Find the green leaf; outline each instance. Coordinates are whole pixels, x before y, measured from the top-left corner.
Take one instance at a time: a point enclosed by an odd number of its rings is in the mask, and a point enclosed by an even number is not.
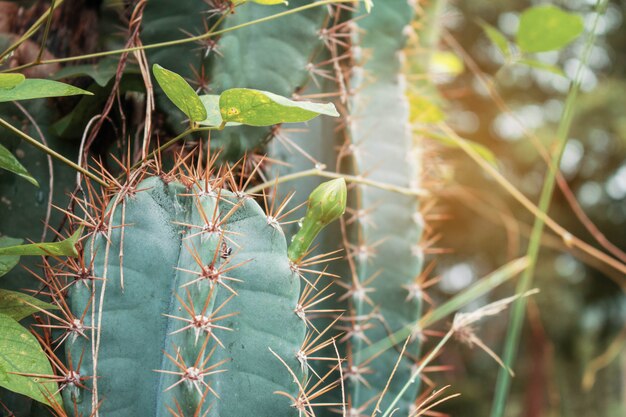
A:
[[[61,396],[57,393],[58,387],[56,383],[42,378],[22,376],[17,374],[27,374],[54,375],[50,363],[36,338],[13,318],[0,313],[0,386],[12,391],[29,397],[37,401],[50,405],[52,401],[61,404]]]
[[[117,59],[106,59],[106,58],[95,64],[88,64],[71,66],[65,67],[55,73],[53,77],[56,81],[65,78],[72,78],[84,76],[87,76],[93,79],[99,86],[104,87],[115,77],[119,63]],[[124,75],[139,73],[139,68],[135,65],[128,63],[124,71]]]
[[[79,256],[76,247],[76,245],[83,229],[79,229],[71,236],[63,241],[51,243],[38,243],[15,246],[4,247],[0,247],[0,256],[14,255],[21,256],[29,255],[32,256],[46,256],[50,255],[55,256],[66,256],[75,257]]]
[[[25,79],[24,75],[19,73],[0,73],[0,89],[9,89],[14,87],[22,83]]]
[[[509,42],[505,36],[498,29],[491,25],[483,21],[479,21],[479,23],[486,35],[490,40],[500,51],[507,59],[511,54],[509,46]]]
[[[4,275],[14,268],[19,262],[21,256],[15,255],[11,255],[7,256],[0,256],[0,277]],[[7,236],[2,236],[0,239],[0,248],[4,247],[18,245],[24,241],[21,239],[12,238]]]
[[[445,51],[433,51],[431,54],[429,69],[433,74],[444,74],[455,77],[463,73],[464,69],[464,64],[461,58],[453,52]]]
[[[90,96],[92,93],[73,86],[55,81],[42,79],[26,79],[12,89],[0,89],[0,102],[4,102],[42,98],[68,96],[85,94]]]
[[[544,63],[540,61],[529,59],[521,59],[516,62],[516,64],[526,65],[533,68],[550,72],[563,77],[567,77],[564,73],[559,67],[552,65]]]
[[[34,297],[18,292],[8,290],[0,289],[0,313],[9,316],[18,321],[40,310],[38,309],[48,310],[59,309],[55,305],[44,302]]]
[[[197,123],[202,126],[221,126],[223,122],[219,105],[220,95],[201,95],[200,98],[204,106],[207,113],[207,119]],[[230,122],[225,124],[228,126],[238,126],[242,123]]]
[[[411,123],[430,124],[441,122],[445,120],[445,115],[438,105],[432,102],[429,98],[411,91],[407,96],[409,102],[410,110],[409,119]]]
[[[262,5],[272,5],[285,4],[289,3],[285,0],[235,0],[232,2],[235,6],[250,2]]]
[[[192,122],[201,122],[207,118],[207,113],[203,104],[198,95],[188,83],[179,75],[162,67],[157,64],[153,64],[153,73],[158,83],[172,103],[187,115]]]
[[[0,168],[7,170],[14,173],[30,182],[34,185],[38,187],[39,185],[37,181],[30,175],[26,169],[10,151],[2,145],[0,143]]]
[[[497,167],[497,163],[498,161],[495,155],[491,150],[484,146],[478,143],[465,139],[465,142],[471,147],[485,160],[490,164],[495,167]],[[445,146],[452,148],[459,148],[456,142],[447,136],[438,133],[427,131],[417,131],[431,139],[432,139]]]
[[[523,52],[542,52],[560,49],[570,43],[582,33],[584,28],[583,22],[581,17],[563,10],[553,5],[540,5],[526,10],[522,13],[519,28],[517,35],[517,44]]]
[[[234,88],[223,92],[220,97],[219,105],[222,119],[227,122],[236,122],[253,126],[268,126],[281,123],[294,123],[308,121],[322,114],[334,117],[340,117],[333,103],[323,104],[303,101],[297,102],[272,93],[258,90],[241,88]]]

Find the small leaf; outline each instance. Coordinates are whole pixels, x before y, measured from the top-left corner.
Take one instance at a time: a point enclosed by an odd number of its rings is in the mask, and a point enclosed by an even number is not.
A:
[[[204,106],[207,113],[207,119],[197,123],[202,126],[221,126],[223,122],[219,105],[220,95],[201,95],[200,98]],[[237,126],[242,123],[230,122],[225,125],[228,126]]]
[[[10,171],[25,179],[34,185],[38,187],[39,185],[37,181],[32,177],[24,167],[18,160],[8,149],[1,145],[0,146],[0,168]]]
[[[323,104],[303,101],[297,102],[269,92],[242,88],[235,88],[222,92],[219,103],[222,119],[227,122],[235,122],[255,126],[268,126],[281,123],[294,123],[308,121],[322,114],[334,117],[340,117],[333,103]]]
[[[464,63],[455,53],[447,51],[432,51],[429,67],[430,72],[434,74],[443,74],[455,77],[463,73],[464,69]]]
[[[500,51],[507,59],[511,54],[509,46],[509,42],[505,36],[498,29],[491,25],[485,22],[481,21],[479,23],[486,35],[491,41]]]
[[[284,4],[288,4],[288,1],[284,0],[233,0],[232,3],[236,6],[246,3],[250,2],[255,3],[262,5],[273,5]]]
[[[199,122],[207,119],[207,114],[204,106],[198,95],[188,83],[179,75],[162,67],[157,64],[153,64],[153,73],[158,83],[172,103],[187,115],[191,122]]]
[[[567,77],[564,73],[559,67],[549,64],[544,63],[540,61],[529,59],[522,59],[516,62],[518,64],[525,65],[533,68],[550,72],[563,77]]]
[[[494,153],[489,149],[483,145],[469,140],[465,139],[465,142],[470,146],[485,160],[490,164],[495,167],[497,167],[497,159]],[[428,132],[424,134],[429,138],[434,140],[445,146],[452,148],[458,148],[457,143],[448,137],[444,135],[432,132]]]
[[[0,313],[0,386],[12,391],[29,397],[37,401],[50,405],[52,401],[61,405],[62,400],[58,392],[58,387],[56,383],[42,378],[22,376],[18,374],[54,375],[50,363],[36,338],[13,318]]]
[[[78,95],[92,95],[92,93],[73,86],[55,81],[40,79],[27,79],[11,89],[0,89],[0,102],[16,101],[42,98],[55,97]]]
[[[22,83],[25,79],[24,75],[19,73],[0,73],[0,89],[9,89],[14,87]]]
[[[0,278],[14,268],[19,262],[21,256],[15,255],[11,255],[7,256],[0,256]],[[13,246],[21,244],[24,241],[21,239],[12,238],[7,236],[2,236],[0,239],[0,248],[9,246]]]
[[[432,124],[444,121],[445,119],[445,114],[439,107],[425,96],[411,92],[407,96],[410,108],[409,119],[411,123]]]
[[[18,292],[0,289],[0,313],[9,316],[18,321],[38,311],[38,308],[48,310],[59,309],[55,305],[44,302],[34,297]]]
[[[119,63],[117,59],[110,58],[106,58],[95,64],[89,64],[70,66],[64,67],[53,75],[54,80],[59,80],[65,78],[72,78],[84,76],[87,76],[93,79],[99,86],[104,87],[115,77]],[[139,69],[134,65],[128,63],[124,71],[124,74],[134,74],[139,73]]]
[[[79,229],[71,236],[63,241],[51,243],[38,243],[15,246],[4,247],[0,247],[0,256],[24,256],[28,255],[33,256],[46,256],[50,255],[55,256],[60,256],[79,257],[76,247],[76,245],[83,229]]]
[[[549,51],[559,49],[570,43],[582,33],[584,28],[583,22],[581,17],[563,10],[553,5],[546,4],[530,8],[524,11],[521,16],[519,28],[517,35],[517,43],[522,51],[531,53]]]

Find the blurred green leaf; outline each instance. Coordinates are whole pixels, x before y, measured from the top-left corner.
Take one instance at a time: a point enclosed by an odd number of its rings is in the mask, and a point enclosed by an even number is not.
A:
[[[251,2],[263,5],[270,5],[287,4],[287,0],[235,0],[232,2],[234,5],[238,5]]]
[[[157,64],[153,64],[153,73],[158,83],[172,103],[182,111],[193,122],[201,122],[207,118],[207,114],[204,105],[197,94],[184,78],[177,74],[164,68]]]
[[[0,289],[0,313],[9,316],[18,321],[38,311],[38,308],[46,310],[54,310],[59,308],[55,305],[44,302],[34,297],[18,292],[8,290]]]
[[[60,404],[62,400],[58,392],[58,387],[55,381],[47,381],[41,378],[23,376],[18,374],[54,375],[49,361],[36,338],[13,318],[4,314],[0,314],[0,386],[12,391],[29,397],[35,400],[49,405],[51,400]]]
[[[0,102],[5,102],[43,98],[80,95],[91,95],[92,93],[73,86],[55,81],[42,79],[26,79],[22,82],[11,89],[0,89]]]
[[[97,63],[81,65],[69,66],[63,68],[54,74],[53,79],[58,80],[65,78],[74,78],[76,77],[87,76],[93,79],[99,86],[104,87],[115,77],[119,63],[117,59],[106,59],[106,58]],[[139,73],[138,66],[127,63],[124,73],[125,75],[131,73],[135,74]]]
[[[2,145],[0,143],[0,168],[10,171],[25,179],[34,185],[38,187],[39,185],[37,181],[30,175],[26,169],[10,151]]]
[[[51,243],[38,243],[4,247],[0,247],[0,257],[7,256],[46,256],[50,255],[55,256],[66,256],[75,257],[79,256],[76,246],[82,232],[81,228],[71,236],[63,241]]]
[[[550,72],[563,77],[567,77],[564,73],[559,67],[549,64],[544,63],[540,61],[529,59],[522,59],[516,62],[518,64],[525,65],[533,68]]]
[[[493,166],[497,168],[497,159],[495,155],[491,150],[484,146],[478,143],[465,139],[465,142],[470,146],[486,161]],[[434,132],[423,130],[419,130],[418,132],[436,141],[445,146],[452,148],[458,148],[457,143],[446,135],[441,134]]]
[[[541,52],[555,50],[562,48],[571,42],[581,34],[584,28],[582,18],[574,14],[565,11],[553,5],[546,4],[530,8],[524,11],[521,16],[519,28],[516,39],[518,45],[523,52]]]
[[[14,268],[18,264],[20,259],[20,255],[10,255],[6,256],[0,256],[0,277],[4,275]],[[20,245],[23,241],[22,239],[18,239],[5,236],[0,236],[0,248],[10,246]]]
[[[268,126],[281,123],[290,123],[305,122],[323,114],[334,117],[340,116],[332,102],[324,104],[302,101],[293,101],[284,97],[268,92],[257,90],[241,88],[234,88],[223,92],[220,97],[219,105],[223,121],[240,123],[255,126]]]
[[[25,79],[24,75],[19,73],[0,73],[0,89],[9,89],[14,87],[22,83]]]
[[[411,123],[431,124],[441,122],[445,120],[445,115],[438,105],[433,102],[426,97],[416,93],[412,92],[406,95],[409,101],[410,111],[409,119]]]
[[[491,41],[500,51],[503,55],[507,58],[511,56],[511,50],[510,52],[509,42],[505,36],[498,29],[491,25],[483,21],[479,21],[479,23],[486,35]]]
[[[436,74],[445,74],[456,77],[464,72],[464,64],[461,58],[454,53],[449,51],[433,51],[431,55],[430,64],[429,64],[431,73]]]

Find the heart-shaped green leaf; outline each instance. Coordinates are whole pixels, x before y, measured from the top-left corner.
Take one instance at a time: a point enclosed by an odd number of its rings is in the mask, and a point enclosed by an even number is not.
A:
[[[541,52],[559,49],[565,46],[571,42],[581,34],[584,28],[582,18],[574,14],[565,11],[553,5],[546,4],[530,8],[523,12],[520,19],[520,23],[516,39],[518,45],[523,52]]]
[[[14,87],[23,82],[25,79],[24,75],[19,73],[0,73],[0,89],[9,89]]]
[[[81,228],[71,236],[63,241],[51,243],[36,243],[16,246],[0,247],[0,257],[5,256],[23,256],[27,255],[34,256],[66,256],[75,257],[79,256],[76,246],[82,232]]]
[[[0,102],[5,102],[43,98],[79,95],[93,95],[92,93],[70,85],[55,81],[43,79],[26,79],[10,89],[0,89]]]
[[[223,92],[220,97],[219,104],[221,114],[223,121],[240,123],[255,126],[268,126],[281,123],[290,123],[305,122],[323,114],[334,117],[340,116],[332,102],[324,104],[302,101],[294,101],[272,93],[258,90],[241,88],[234,88]]]
[[[7,170],[14,173],[30,182],[34,185],[38,187],[39,185],[37,181],[32,177],[24,167],[18,160],[8,149],[1,145],[0,146],[0,168]]]
[[[10,255],[6,256],[0,256],[0,278],[11,270],[19,263],[20,257],[19,255]],[[0,239],[0,248],[10,246],[20,245],[24,241],[21,239],[12,238],[7,236],[2,236]]]
[[[44,302],[34,297],[18,292],[8,290],[0,289],[0,313],[11,317],[18,321],[36,312],[40,309],[47,310],[59,309],[55,305]]]
[[[201,122],[207,118],[207,113],[203,104],[198,95],[183,77],[156,64],[153,64],[153,73],[158,83],[172,103],[182,111],[193,122]]]
[[[61,405],[62,399],[58,392],[58,387],[55,382],[38,377],[23,376],[18,374],[54,375],[50,363],[36,338],[13,318],[4,314],[0,314],[0,386],[12,391],[29,397],[37,401],[48,404],[52,401]]]

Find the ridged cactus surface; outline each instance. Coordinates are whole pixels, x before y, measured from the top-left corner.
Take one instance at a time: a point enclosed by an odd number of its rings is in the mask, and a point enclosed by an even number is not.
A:
[[[298,388],[289,372],[270,349],[297,373],[302,375],[296,357],[305,334],[305,324],[294,312],[301,291],[299,277],[291,271],[285,238],[279,225],[271,221],[255,201],[247,197],[197,184],[188,187],[179,182],[153,177],[142,181],[130,192],[113,196],[108,208],[109,230],[95,234],[86,244],[86,260],[93,254],[93,282],[75,282],[70,291],[71,309],[77,317],[85,317],[83,326],[97,330],[67,341],[66,350],[75,370],[83,377],[93,376],[95,361],[97,379],[85,379],[86,389],[73,386],[63,391],[67,410],[77,409],[79,415],[89,415],[96,406],[101,417],[152,415],[161,416],[171,415],[168,408],[183,415],[236,416],[248,415],[281,416],[298,415],[287,398],[274,394],[280,390],[297,398]]]

